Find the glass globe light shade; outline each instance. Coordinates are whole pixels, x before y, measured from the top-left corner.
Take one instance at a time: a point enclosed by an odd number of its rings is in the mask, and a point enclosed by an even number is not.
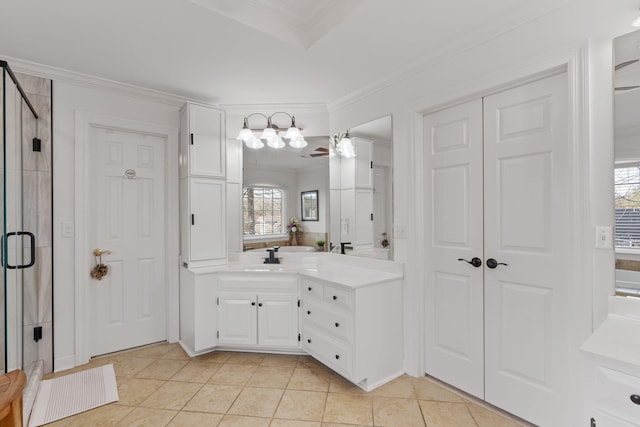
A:
[[[254,137],[253,132],[249,129],[245,127],[243,127],[240,131],[238,135],[237,140],[240,140],[246,143]]]
[[[288,139],[294,140],[295,139],[302,139],[303,137],[300,131],[297,127],[293,126],[292,126],[290,127],[289,127],[284,137]]]
[[[260,149],[264,147],[264,143],[258,138],[254,136],[252,138],[247,141],[245,141],[245,145],[249,148],[254,149]]]
[[[268,141],[272,140],[277,137],[277,133],[275,129],[271,127],[266,127],[263,131],[260,137],[261,139],[265,139]]]
[[[303,148],[307,146],[308,144],[306,140],[301,136],[300,137],[294,138],[293,138],[289,141],[289,145],[294,148]]]
[[[286,144],[284,142],[280,137],[276,135],[275,137],[271,139],[267,139],[267,145],[272,148],[275,149],[279,149],[285,147]]]

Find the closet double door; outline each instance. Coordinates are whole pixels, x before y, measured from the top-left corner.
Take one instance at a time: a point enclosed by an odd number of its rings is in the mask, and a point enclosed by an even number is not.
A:
[[[568,353],[567,289],[570,241],[568,105],[567,76],[563,73],[424,116],[425,209],[427,258],[426,266],[426,373],[516,415],[539,425],[566,425]]]

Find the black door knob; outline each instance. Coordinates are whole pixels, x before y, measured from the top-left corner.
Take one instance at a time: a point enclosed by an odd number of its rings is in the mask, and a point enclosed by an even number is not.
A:
[[[312,291],[312,287],[308,287],[308,291]]]
[[[259,303],[258,306],[261,307],[264,305],[261,303]]]
[[[257,304],[255,302],[251,302],[251,305],[254,306]]]
[[[334,295],[333,298],[334,301],[338,299],[338,297]]]
[[[461,258],[458,259],[458,261],[463,261],[468,263],[477,268],[481,266],[482,264],[481,258],[475,257],[471,259],[471,261],[466,260]]]
[[[335,357],[337,360],[341,358],[340,357],[339,355],[335,355]]]
[[[639,405],[640,405],[640,395],[637,395],[635,394],[630,396],[630,399],[634,404]]]
[[[339,323],[336,322],[335,325],[336,328],[339,327]]]
[[[307,339],[307,342],[310,343],[313,341],[311,339]]]
[[[308,310],[307,313],[309,316],[311,313],[311,311]]]
[[[498,265],[502,265],[506,266],[509,265],[505,263],[501,263],[492,258],[489,258],[486,262],[487,267],[491,269],[495,269]]]

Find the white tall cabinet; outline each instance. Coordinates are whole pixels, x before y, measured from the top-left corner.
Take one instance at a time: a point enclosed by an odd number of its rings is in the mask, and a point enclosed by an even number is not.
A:
[[[180,111],[181,130],[180,135],[180,207],[181,257],[182,265],[188,267],[198,267],[226,263],[227,251],[226,226],[226,162],[225,117],[224,111],[198,104],[186,103]]]

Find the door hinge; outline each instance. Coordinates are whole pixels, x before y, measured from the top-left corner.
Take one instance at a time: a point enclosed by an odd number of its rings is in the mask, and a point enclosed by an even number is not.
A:
[[[41,139],[37,138],[33,138],[32,141],[32,151],[37,152],[41,152]]]
[[[33,328],[33,340],[37,342],[42,339],[43,335],[43,330],[42,326],[38,326]]]
[[[298,307],[300,307],[300,299],[298,299],[297,304]]]
[[[192,132],[190,135],[190,144],[193,145],[194,145],[194,135]]]
[[[302,335],[298,334],[298,342],[302,341],[301,340],[301,336]]]
[[[217,337],[218,339],[219,337],[219,330],[218,330],[216,335]]]
[[[195,225],[195,215],[193,214],[191,214],[191,225]]]
[[[371,161],[370,163],[370,167],[372,170],[373,166],[373,161]]]

